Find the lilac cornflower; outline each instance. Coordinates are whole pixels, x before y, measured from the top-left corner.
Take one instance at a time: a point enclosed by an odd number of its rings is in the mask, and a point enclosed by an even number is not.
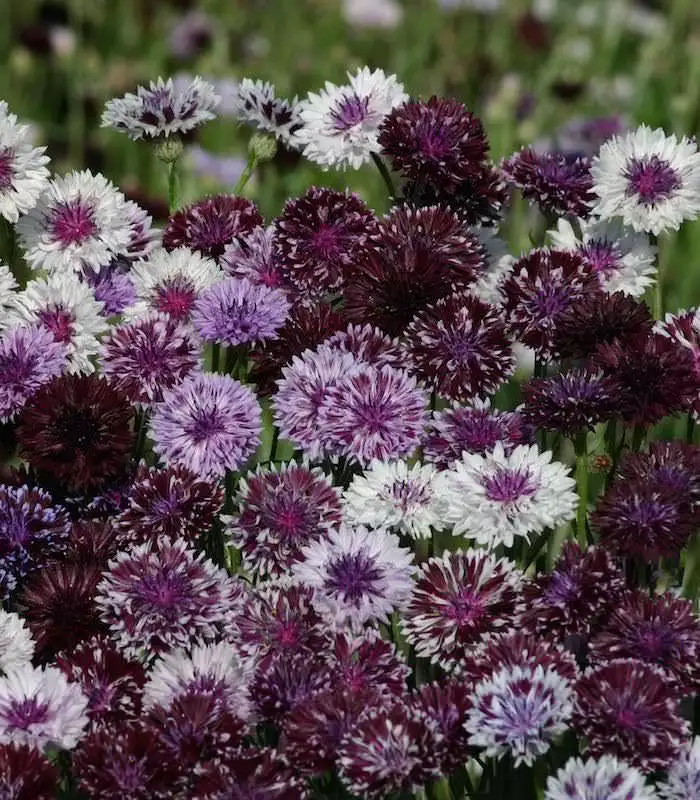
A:
[[[605,755],[597,759],[589,757],[585,762],[578,758],[570,758],[558,772],[548,778],[544,800],[601,800],[656,800],[656,796],[652,788],[645,784],[644,775],[637,769],[610,755]],[[684,793],[683,800],[691,800]]]
[[[81,277],[92,289],[95,299],[102,304],[101,314],[106,317],[118,315],[136,302],[136,291],[134,283],[128,271],[128,266],[122,262],[126,260],[120,257],[113,260],[98,272],[91,268],[84,268]]]
[[[228,275],[234,278],[244,278],[257,285],[265,286],[272,289],[281,288],[291,292],[291,287],[284,276],[279,261],[274,251],[274,226],[258,227],[246,236],[235,240],[227,246],[221,261],[221,266]]]

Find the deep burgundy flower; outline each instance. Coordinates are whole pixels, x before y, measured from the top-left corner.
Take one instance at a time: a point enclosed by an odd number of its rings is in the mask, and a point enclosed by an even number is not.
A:
[[[553,216],[587,217],[595,197],[592,191],[593,181],[590,171],[591,161],[584,157],[571,157],[557,152],[537,153],[530,147],[523,149],[503,162],[501,167],[508,182],[519,189],[527,200],[538,205],[544,215]]]
[[[522,386],[524,402],[522,413],[525,421],[537,428],[559,432],[570,437],[581,430],[593,430],[596,424],[613,417],[618,407],[619,388],[614,378],[597,371],[585,368],[572,370],[546,378],[532,379]]]
[[[561,316],[575,302],[591,294],[600,293],[598,280],[584,260],[575,253],[540,248],[534,250],[514,263],[509,276],[503,283],[501,289],[505,299],[504,308],[512,333],[525,344],[533,348],[539,357],[545,360],[556,358],[558,354],[554,345],[554,337]]]
[[[62,649],[71,649],[78,643],[103,630],[94,600],[101,573],[99,566],[55,563],[48,566],[33,575],[18,598],[18,611],[26,620],[34,638],[39,658],[46,661]]]
[[[0,745],[0,796],[5,800],[53,800],[57,795],[59,784],[59,771],[40,751],[25,744],[7,743]]]
[[[640,336],[644,337],[650,334],[654,323],[647,305],[621,292],[610,295],[599,292],[589,294],[575,301],[558,316],[556,328],[552,335],[554,348],[561,358],[586,358],[594,354],[600,345],[617,341],[623,344]]]
[[[349,633],[338,633],[335,637],[328,659],[331,666],[334,686],[340,686],[350,694],[361,693],[369,689],[379,696],[385,696],[394,700],[407,694],[407,680],[411,671],[392,643],[381,638],[376,630],[368,629],[362,635],[354,636]]]
[[[382,366],[386,365],[401,369],[405,364],[405,354],[401,346],[399,339],[390,337],[377,328],[370,325],[349,324],[346,329],[336,332],[322,343],[326,347],[353,355],[358,362]]]
[[[94,488],[123,473],[131,453],[133,436],[131,423],[133,412],[125,397],[101,378],[94,376],[76,376],[70,375],[56,379],[43,389],[27,403],[20,418],[17,433],[21,453],[31,466],[73,491]]]
[[[219,195],[205,198],[173,214],[169,219],[163,235],[163,247],[170,252],[179,247],[187,247],[215,260],[219,261],[227,246],[236,239],[241,239],[250,233],[254,228],[263,225],[263,219],[254,203],[247,199],[230,195]]]
[[[88,699],[87,711],[92,729],[102,726],[136,719],[141,712],[143,688],[146,680],[145,668],[138,662],[128,659],[117,650],[113,642],[106,636],[98,635],[77,645],[73,651],[60,653],[56,659],[56,664],[71,682],[78,683]]]
[[[464,292],[444,298],[417,315],[406,331],[406,350],[410,359],[410,371],[422,380],[439,395],[462,401],[478,396],[492,395],[514,373],[515,365],[511,340],[506,331],[505,321],[499,310]]]
[[[693,356],[689,350],[671,339],[659,333],[653,333],[647,336],[639,336],[623,344],[619,342],[600,345],[593,362],[607,374],[612,376],[620,385],[619,414],[622,420],[629,425],[652,425],[667,416],[679,413],[689,406],[700,390],[700,376],[695,372]]]
[[[172,540],[181,537],[191,542],[210,528],[216,515],[223,505],[224,495],[223,487],[217,482],[199,477],[184,466],[176,465],[160,468],[148,467],[144,462],[139,467],[127,495],[126,506],[116,518],[115,523],[121,545],[138,544],[164,536]]]
[[[619,600],[625,588],[625,578],[604,550],[593,546],[583,554],[576,543],[567,543],[552,572],[544,573],[526,582],[523,587],[524,605],[517,626],[526,632],[560,642],[569,636],[581,635],[586,636],[598,629],[602,622]]]
[[[72,523],[66,556],[66,560],[73,564],[80,565],[97,565],[104,568],[111,559],[116,555],[118,548],[117,532],[110,520],[85,520],[77,520]]]
[[[612,610],[603,627],[590,643],[589,662],[595,665],[619,658],[631,658],[657,665],[665,671],[682,694],[695,694],[700,686],[700,623],[695,615],[692,602],[667,593],[650,597],[647,592],[635,591],[627,594]]]
[[[370,236],[376,230],[377,220],[373,213],[357,195],[325,188],[312,187],[300,198],[288,200],[281,215],[276,219],[273,249],[282,275],[305,299],[318,297],[337,290],[343,285],[345,271],[371,247]]]
[[[352,322],[373,324],[391,335],[397,335],[405,329],[417,313],[448,294],[466,289],[478,276],[482,269],[484,255],[479,241],[457,214],[446,208],[434,206],[422,208],[399,207],[381,221],[375,249],[356,260],[348,276],[344,297],[347,316]]]
[[[452,192],[465,181],[478,175],[488,150],[488,143],[481,121],[457,100],[440,98],[433,96],[427,101],[409,101],[391,111],[380,127],[378,141],[384,155],[389,158],[395,170],[411,181],[436,188],[442,191]]]
[[[442,682],[435,682],[421,686],[412,700],[413,704],[428,716],[428,720],[436,724],[441,739],[429,757],[437,766],[440,772],[448,775],[470,758],[469,735],[464,726],[468,713],[473,701],[473,687],[464,681],[452,677]]]
[[[673,688],[664,672],[656,667],[633,659],[619,659],[589,670],[576,686],[577,699],[574,716],[574,724],[578,732],[586,738],[589,753],[595,757],[610,753],[647,773],[667,768],[679,753],[685,737],[689,732],[688,723],[681,718]]]
[[[678,492],[687,508],[688,512],[696,512],[700,501],[700,447],[675,441],[656,441],[651,443],[647,451],[627,454],[622,461],[619,471],[619,479],[648,481],[658,487]]]

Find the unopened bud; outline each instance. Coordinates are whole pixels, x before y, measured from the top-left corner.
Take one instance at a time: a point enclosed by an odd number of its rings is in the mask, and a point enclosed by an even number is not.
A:
[[[177,162],[183,154],[184,147],[182,141],[176,137],[172,137],[164,140],[156,145],[155,151],[158,159],[167,164],[171,164]]]
[[[249,153],[258,164],[267,162],[273,159],[277,151],[277,143],[275,139],[268,135],[260,133],[255,133],[249,141],[248,148]]]

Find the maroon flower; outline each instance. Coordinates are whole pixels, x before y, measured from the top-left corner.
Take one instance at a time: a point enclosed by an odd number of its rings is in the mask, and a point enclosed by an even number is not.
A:
[[[387,365],[396,368],[402,368],[405,364],[405,354],[398,339],[389,337],[378,328],[369,325],[349,324],[346,329],[337,332],[323,342],[323,346],[353,355],[358,362],[381,366]]]
[[[0,796],[6,800],[53,800],[57,795],[59,784],[59,770],[51,764],[45,756],[37,750],[25,744],[8,743],[0,745]]]
[[[689,513],[697,511],[700,500],[700,447],[675,441],[655,441],[650,444],[647,452],[628,453],[622,462],[619,472],[620,480],[635,480],[648,481],[658,487],[678,492],[682,497]]]
[[[407,680],[410,674],[410,669],[400,656],[393,644],[381,638],[376,631],[369,629],[359,636],[342,633],[336,635],[329,658],[333,676],[334,685],[342,687],[344,691],[351,694],[360,693],[370,690],[379,696],[396,699],[405,695],[407,691]]]
[[[107,564],[116,554],[118,550],[117,532],[110,520],[78,520],[72,523],[66,558],[69,562],[80,566],[93,564],[104,568]]]
[[[173,214],[169,219],[163,235],[163,247],[170,252],[179,247],[187,247],[215,260],[219,261],[227,246],[236,239],[241,239],[264,222],[255,204],[246,199],[229,195],[220,195],[205,198]]]
[[[440,740],[429,759],[437,764],[439,771],[444,774],[449,774],[470,758],[470,749],[468,744],[469,734],[464,727],[468,712],[472,704],[473,690],[471,685],[460,680],[449,678],[440,683],[436,682],[422,686],[413,699],[413,705],[421,710],[437,728],[440,735]]]

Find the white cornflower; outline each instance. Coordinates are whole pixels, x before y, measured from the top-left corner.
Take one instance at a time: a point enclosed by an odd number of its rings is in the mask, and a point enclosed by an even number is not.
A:
[[[272,84],[258,80],[254,81],[245,77],[237,86],[230,114],[240,121],[254,125],[260,130],[271,133],[288,144],[294,129],[300,125],[298,101],[296,97],[290,101],[276,96],[275,88]]]
[[[415,538],[431,537],[431,527],[439,530],[444,525],[440,511],[440,499],[436,482],[437,470],[431,465],[417,464],[410,468],[405,461],[382,462],[375,459],[363,475],[355,476],[344,495],[344,517],[350,525],[362,525],[372,528],[391,528]]]
[[[556,774],[548,778],[544,800],[655,800],[656,796],[652,788],[645,783],[644,775],[637,769],[610,755],[605,755],[597,759],[591,758],[584,762],[581,758],[571,758]],[[688,795],[682,794],[683,800],[688,800]]]
[[[0,101],[0,215],[13,224],[17,221],[20,214],[26,213],[32,209],[48,183],[49,171],[45,166],[50,159],[44,155],[45,147],[34,147],[32,142],[31,126],[19,123],[16,115],[9,113],[8,106],[4,101]]]
[[[657,248],[650,243],[646,234],[636,232],[624,226],[621,220],[577,220],[582,234],[579,238],[569,220],[559,219],[557,229],[547,232],[553,248],[575,252],[584,257],[598,277],[603,290],[609,293],[621,291],[633,297],[641,297],[649,286],[653,284],[656,271]]]
[[[695,219],[700,211],[700,156],[695,142],[685,137],[679,141],[675,135],[667,136],[661,128],[654,129],[642,124],[637,130],[624,135],[614,136],[602,145],[598,157],[594,158],[591,170],[594,182],[593,191],[599,197],[591,212],[603,218],[621,217],[624,223],[639,232],[647,232],[657,235],[668,230],[678,230],[683,221]]]
[[[569,468],[557,461],[553,461],[551,451],[540,453],[536,445],[520,445],[507,456],[500,441],[492,452],[482,455],[475,453],[464,453],[461,460],[454,463],[452,469],[440,474],[438,480],[447,483],[445,496],[450,502],[445,512],[446,519],[454,525],[454,535],[465,535],[488,547],[504,546],[511,547],[516,536],[528,538],[530,534],[539,533],[546,528],[554,528],[574,518],[578,502],[574,481],[569,475]]]
[[[94,175],[88,170],[69,174],[51,181],[33,209],[17,223],[17,233],[27,261],[34,270],[45,270],[49,272],[79,272],[86,266],[97,270],[109,263],[113,257],[127,250],[131,242],[132,231],[131,227],[132,215],[123,195],[101,174]]]
[[[0,331],[3,327],[3,320],[4,315],[15,302],[18,286],[13,274],[9,267],[0,262]]]
[[[657,786],[658,792],[662,800],[700,800],[700,736],[696,736],[691,745],[686,746],[684,750],[676,759],[668,770],[666,779]]]
[[[52,332],[55,340],[66,345],[68,372],[90,374],[96,369],[90,359],[101,351],[101,345],[98,338],[108,329],[108,323],[102,315],[103,303],[95,299],[92,288],[73,274],[52,274],[47,277],[30,281],[22,292],[17,293],[11,307],[2,321],[2,330],[18,325],[38,324]]]
[[[137,318],[144,317],[154,311],[165,314],[178,321],[188,320],[196,300],[200,293],[223,278],[223,272],[213,260],[182,246],[170,252],[160,249],[151,253],[148,259],[135,262],[131,274],[137,297],[137,302],[123,313],[129,318]]]
[[[478,278],[469,288],[470,292],[484,302],[497,306],[501,305],[504,299],[499,290],[499,286],[511,269],[517,258],[509,253],[505,242],[493,228],[474,227],[470,230],[477,236],[482,246],[485,256],[485,268]]]
[[[34,653],[34,642],[24,620],[17,614],[0,609],[0,673],[7,673],[25,664],[30,663]]]
[[[220,101],[213,85],[197,76],[190,80],[174,82],[171,78],[166,81],[159,77],[156,82],[151,81],[149,88],[138,86],[136,93],[128,93],[122,97],[107,101],[102,117],[102,127],[111,127],[124,132],[133,140],[149,137],[168,137],[173,134],[185,133],[216,117],[215,111]]]
[[[379,151],[377,140],[379,126],[392,109],[406,101],[408,97],[395,75],[387,75],[381,70],[372,71],[365,66],[352,76],[348,73],[349,85],[339,87],[327,81],[325,88],[318,93],[311,93],[299,105],[299,115],[302,126],[293,136],[292,142],[300,148],[308,159],[326,168],[332,167],[357,169],[370,160],[372,154]]]

